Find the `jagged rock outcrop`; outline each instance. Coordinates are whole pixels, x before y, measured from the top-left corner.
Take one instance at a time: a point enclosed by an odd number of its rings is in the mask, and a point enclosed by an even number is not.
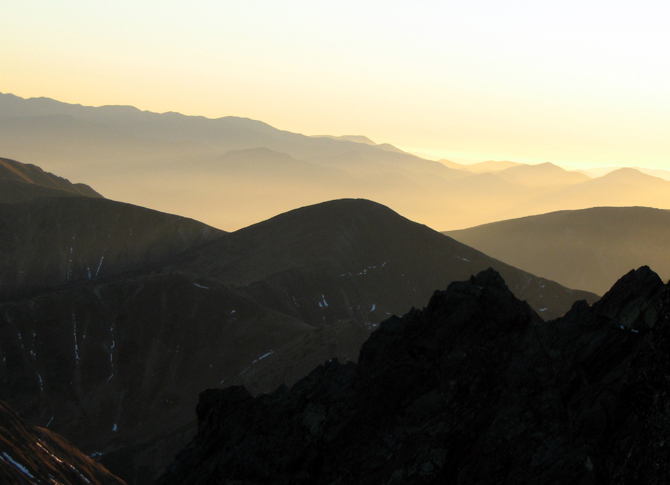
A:
[[[357,364],[332,361],[322,365],[290,389],[283,387],[254,399],[242,386],[202,392],[197,410],[200,431],[161,478],[158,483],[313,484],[380,483],[448,483],[471,484],[506,483],[667,483],[670,467],[669,433],[670,376],[670,289],[646,266],[624,276],[596,305],[577,302],[565,316],[545,324],[527,304],[516,299],[496,272],[490,269],[464,282],[452,283],[446,291],[436,292],[426,308],[384,322],[363,346]]]
[[[122,485],[126,483],[112,475],[101,465],[82,453],[61,436],[46,429],[34,426],[22,419],[5,403],[0,400],[0,482],[8,484],[62,483],[73,484],[110,484]]]

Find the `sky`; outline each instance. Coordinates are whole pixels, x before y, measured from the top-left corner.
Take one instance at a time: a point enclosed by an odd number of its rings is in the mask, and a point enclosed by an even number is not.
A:
[[[172,111],[215,118],[230,115],[259,119],[280,129],[307,134],[362,135],[414,152],[457,161],[510,160],[526,163],[553,162],[567,167],[636,166],[670,169],[670,30],[667,26],[670,10],[668,2],[632,1],[402,1],[192,0],[78,1],[0,0],[0,67],[0,91],[24,97],[44,97],[92,106],[120,104],[157,112]]]

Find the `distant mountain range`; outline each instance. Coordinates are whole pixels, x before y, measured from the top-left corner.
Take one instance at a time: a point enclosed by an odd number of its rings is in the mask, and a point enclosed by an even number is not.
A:
[[[579,209],[597,206],[646,206],[670,209],[670,182],[630,169],[591,179],[583,173],[567,171],[550,164],[530,166],[509,162],[488,162],[472,165],[428,161],[386,144],[377,144],[363,136],[306,136],[279,130],[259,121],[231,117],[212,119],[170,113],[156,114],[125,106],[85,107],[42,98],[24,99],[8,94],[0,94],[0,144],[6,157],[40,165],[74,180],[86,180],[107,197],[200,220],[212,226],[232,231],[294,208],[340,198],[367,198],[392,207],[406,217],[440,230],[453,230],[506,219],[567,209]]]
[[[562,211],[493,223],[458,231],[450,231],[445,234],[501,260],[535,274],[541,274],[566,286],[603,294],[611,285],[616,276],[643,265],[650,265],[666,281],[670,276],[670,260],[667,255],[670,244],[670,211],[641,207],[600,207],[574,211]]]
[[[488,161],[469,164],[463,164],[444,159],[439,162],[450,168],[468,171],[474,173],[492,173],[501,171],[513,167],[523,165],[519,163],[510,161]]]
[[[568,289],[548,280],[519,270],[401,216],[382,205],[364,200],[344,199],[301,208],[232,233],[225,233],[195,221],[101,198],[83,197],[67,190],[70,186],[65,180],[61,196],[0,204],[2,231],[0,250],[3,284],[0,301],[0,397],[34,423],[62,433],[88,454],[95,454],[113,472],[132,483],[143,483],[155,478],[194,432],[193,413],[201,389],[237,382],[256,392],[269,392],[282,383],[292,384],[325,359],[354,360],[369,333],[388,317],[423,305],[435,290],[491,266],[502,273],[515,294],[526,300],[546,319],[564,314],[576,300],[596,301],[596,295]]]
[[[643,173],[650,175],[670,181],[670,170],[657,169],[653,169],[642,167],[631,167]],[[600,177],[614,171],[622,167],[599,167],[590,169],[580,170],[579,171],[588,175],[591,177]]]

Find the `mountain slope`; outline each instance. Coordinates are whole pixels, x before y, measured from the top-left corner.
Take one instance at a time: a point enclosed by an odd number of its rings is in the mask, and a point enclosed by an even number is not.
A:
[[[316,326],[350,319],[377,324],[389,314],[401,314],[425,301],[435,289],[491,266],[499,269],[519,297],[526,299],[547,318],[559,316],[566,312],[577,298],[594,300],[595,295],[575,292],[548,280],[520,271],[424,226],[408,220],[382,205],[366,200],[345,199],[328,202],[295,210],[230,234],[183,255],[168,269],[192,274],[205,275],[241,292],[276,310]]]
[[[259,121],[233,117],[214,119],[186,116],[176,113],[159,114],[141,111],[128,106],[106,106],[98,108],[67,104],[44,98],[23,99],[9,94],[2,94],[0,98],[0,118],[9,120],[32,119],[62,116],[107,128],[111,134],[117,132],[145,142],[170,142],[170,150],[188,150],[192,155],[222,153],[232,150],[255,148],[262,146],[279,152],[286,153],[298,159],[324,165],[343,164],[352,153],[358,156],[359,169],[365,170],[366,166],[380,163],[400,169],[436,174],[450,174],[450,170],[438,163],[429,161],[401,152],[390,152],[377,146],[344,139],[340,140],[322,137],[311,137],[279,130]],[[8,147],[19,149],[22,145],[20,134],[16,132],[14,140],[8,140]],[[100,143],[100,154],[104,154],[108,147]],[[195,145],[200,147],[198,151],[191,151]],[[36,129],[32,135],[40,133]]]
[[[18,204],[0,204],[0,294],[15,295],[36,288],[98,278],[154,262],[220,236],[223,232],[195,221],[118,202],[88,197],[49,197]]]
[[[520,163],[508,161],[488,161],[469,164],[463,164],[443,159],[439,161],[450,168],[458,169],[480,174],[483,173],[493,173],[502,171],[509,168],[522,165]]]
[[[5,158],[0,158],[0,203],[13,202],[21,202],[31,200],[35,198],[49,196],[72,196],[103,197],[86,184],[73,184],[65,179],[44,171],[35,165],[29,165]]]
[[[334,358],[354,360],[364,339],[390,314],[401,314],[423,302],[435,289],[492,264],[505,274],[518,294],[532,303],[545,318],[565,313],[574,300],[595,295],[573,291],[505,265],[432,230],[408,220],[380,204],[364,200],[338,200],[293,211],[228,235],[195,221],[113,201],[83,197],[51,197],[22,203],[0,204],[0,264],[3,286],[0,300],[0,396],[32,421],[64,434],[87,453],[99,453],[108,468],[132,484],[152,480],[193,433],[191,410],[199,390],[226,382],[243,383],[256,392],[269,392],[282,383],[294,383],[318,362]],[[305,163],[264,148],[253,150],[278,172]],[[253,170],[245,151],[228,153],[216,161],[231,164],[239,171]]]
[[[624,168],[609,173],[601,177],[575,184],[553,191],[544,192],[529,200],[528,204],[532,205],[536,214],[551,212],[559,210],[576,210],[586,208],[604,206],[641,206],[659,208],[670,208],[668,196],[670,192],[670,182],[641,172],[630,168]]]
[[[446,232],[449,236],[512,265],[535,274],[541,274],[570,288],[579,288],[603,294],[617,275],[642,265],[649,265],[666,281],[670,276],[670,262],[667,257],[667,249],[670,244],[670,211],[640,207],[616,208],[612,206],[573,211],[563,211],[488,224],[463,230]]]
[[[400,153],[407,153],[390,144],[386,143],[378,144],[373,141],[366,136],[356,135],[345,135],[341,136],[323,135],[316,135],[315,138],[322,137],[329,138],[339,140],[343,140],[355,142],[373,146],[384,150],[389,151]]]
[[[121,476],[134,470],[132,480],[149,481],[160,471],[153,460],[169,460],[173,449],[168,447],[158,448],[147,460],[119,451],[177,432],[177,449],[188,438],[193,428],[183,429],[192,420],[190,412],[200,390],[218,384],[224,379],[238,374],[260,359],[288,342],[308,335],[313,329],[303,323],[268,309],[236,293],[206,281],[193,279],[177,274],[155,276],[121,277],[100,282],[88,282],[72,285],[28,299],[0,302],[0,396],[33,422],[63,434],[85,452],[101,454],[103,462]],[[115,462],[107,462],[107,455],[116,451]]]
[[[466,169],[472,172],[477,173],[491,173],[498,172],[514,167],[524,165],[517,162],[509,161],[487,161],[481,162],[466,166]]]
[[[646,267],[624,276],[601,301],[590,307],[582,302],[561,319],[544,324],[528,306],[515,298],[495,271],[489,270],[434,294],[426,308],[387,320],[364,344],[357,364],[324,363],[293,387],[254,398],[242,386],[203,391],[197,410],[200,431],[159,480],[159,484],[224,483],[326,484],[331,483],[454,483],[458,484],[531,483],[663,483],[670,471],[670,455],[664,444],[669,430],[665,408],[670,399],[670,386],[664,377],[670,370],[666,349],[670,338],[670,289]]]
[[[239,228],[295,207],[343,197],[364,197],[407,208],[410,216],[424,220],[435,218],[439,211],[429,209],[431,201],[439,200],[439,194],[448,193],[448,182],[467,176],[467,172],[452,170],[437,162],[429,161],[386,146],[325,137],[311,137],[279,130],[261,122],[242,118],[229,117],[217,119],[184,116],[176,113],[149,113],[125,106],[87,107],[62,103],[47,99],[23,99],[7,94],[0,94],[0,142],[6,155],[29,162],[49,163],[47,168],[71,177],[85,178],[109,197],[199,219],[220,228]],[[221,167],[216,176],[200,177],[196,167],[236,150],[252,150],[266,148],[322,170],[321,175],[299,183],[298,189],[278,190],[276,184],[259,182],[258,172],[250,174],[241,183],[229,184],[225,167]],[[349,177],[346,185],[333,188],[328,177],[333,169],[345,171]],[[426,203],[417,204],[416,193],[426,194]],[[252,203],[265,194],[272,194],[260,204]],[[237,211],[220,211],[218,207],[237,207]],[[175,192],[184,195],[175,199]]]
[[[86,456],[60,436],[45,429],[33,426],[21,418],[5,403],[0,400],[0,477],[4,483],[21,484],[49,483],[88,484],[123,484],[124,482],[111,474],[102,466]]]

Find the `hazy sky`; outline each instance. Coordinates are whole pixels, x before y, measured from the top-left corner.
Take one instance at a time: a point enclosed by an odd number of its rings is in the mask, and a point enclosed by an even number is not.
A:
[[[636,165],[670,169],[670,3],[659,1],[420,1],[263,1],[255,0],[125,1],[0,1],[0,91],[26,97],[44,96],[83,105],[126,104],[157,112],[171,111],[214,117],[233,115],[259,119],[281,129],[308,134],[359,134],[406,149],[458,160],[506,159],[531,163],[549,161],[569,166]]]

